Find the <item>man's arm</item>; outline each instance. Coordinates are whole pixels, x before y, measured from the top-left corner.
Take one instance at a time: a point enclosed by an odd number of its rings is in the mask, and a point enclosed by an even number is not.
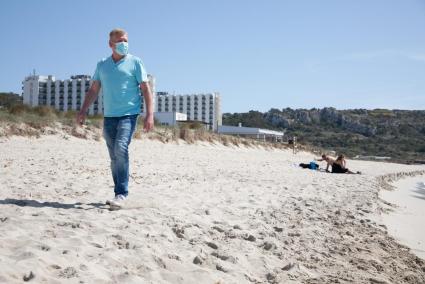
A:
[[[100,87],[100,81],[93,81],[93,82],[87,93],[86,93],[84,101],[80,111],[79,112],[76,117],[76,123],[80,125],[84,123],[86,115],[86,113],[89,107],[96,99],[99,93]]]
[[[146,108],[146,112],[144,120],[144,131],[147,132],[153,129],[154,125],[153,106],[153,99],[151,90],[148,82],[141,82],[140,87],[144,97],[144,103]]]
[[[327,157],[326,159],[327,165],[326,169],[327,173],[329,171],[329,167],[332,166],[335,161],[334,159]]]

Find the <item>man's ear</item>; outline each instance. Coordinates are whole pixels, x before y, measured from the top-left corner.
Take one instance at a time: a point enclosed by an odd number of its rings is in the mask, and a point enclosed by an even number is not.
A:
[[[113,45],[111,41],[110,39],[109,41],[109,45],[112,49]]]

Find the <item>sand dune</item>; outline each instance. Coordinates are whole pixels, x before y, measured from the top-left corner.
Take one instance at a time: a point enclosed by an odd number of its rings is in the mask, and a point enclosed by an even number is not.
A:
[[[311,161],[313,155],[306,153],[293,154],[289,151],[228,147],[208,144],[188,145],[182,142],[178,144],[135,139],[131,146],[131,168],[130,199],[126,209],[111,212],[104,203],[113,193],[106,146],[101,142],[52,135],[34,139],[15,137],[0,140],[0,283],[21,283],[25,280],[35,283],[425,283],[425,264],[406,247],[397,243],[379,221],[380,214],[391,206],[378,199],[378,193],[382,186],[382,180],[376,177],[393,173],[425,170],[425,167],[371,162],[349,161],[349,168],[362,171],[364,175],[336,175],[300,169],[295,164]]]

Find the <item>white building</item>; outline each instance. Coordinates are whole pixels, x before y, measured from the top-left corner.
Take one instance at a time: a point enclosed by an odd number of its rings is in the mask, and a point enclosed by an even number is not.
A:
[[[154,110],[156,113],[167,112],[177,112],[187,114],[187,120],[200,121],[208,124],[210,129],[217,130],[218,126],[222,124],[222,118],[220,97],[219,93],[194,94],[188,95],[172,95],[165,92],[158,92],[156,95],[156,101],[154,105]]]
[[[200,121],[207,124],[215,132],[222,123],[222,119],[220,95],[217,93],[193,94],[189,95],[172,95],[165,92],[155,92],[155,79],[152,75],[148,75],[150,88],[153,94],[153,101],[155,117],[164,117],[164,123],[169,123],[169,125],[175,125],[176,120]],[[91,76],[87,75],[76,75],[66,80],[58,80],[53,76],[32,75],[25,78],[22,89],[23,103],[32,106],[46,105],[54,108],[60,111],[79,111],[84,101],[85,95],[91,84]],[[102,89],[99,94],[95,102],[89,106],[89,115],[99,114],[103,114],[103,102]],[[181,115],[173,114],[174,124],[170,123],[170,118],[165,115],[161,115],[162,112],[168,113],[182,113],[186,115],[186,119],[182,119]],[[141,112],[146,113],[145,104],[142,96]]]
[[[58,80],[52,75],[47,76],[33,75],[25,78],[22,83],[23,85],[22,89],[23,103],[33,107],[41,105],[50,106],[61,111],[67,111],[71,110],[75,111],[79,111],[84,101],[85,95],[91,84],[91,76],[87,75],[76,75],[67,80]],[[90,105],[88,115],[103,114],[103,102],[102,89],[101,89],[97,98],[94,103]],[[153,93],[155,92],[155,77],[148,75],[150,87]],[[142,102],[141,110],[143,113],[144,107]],[[153,99],[155,102],[155,95]]]
[[[155,105],[156,99],[156,82],[155,77],[149,74],[148,73],[149,85],[151,90],[152,96],[153,105]],[[146,111],[145,105],[144,102],[144,98],[142,95],[141,106],[141,111],[143,115]]]
[[[284,132],[277,131],[266,129],[257,128],[249,127],[243,127],[240,123],[239,126],[230,126],[226,125],[218,127],[218,133],[221,134],[232,135],[244,137],[257,139],[274,141],[278,141],[283,142]]]
[[[178,124],[178,122],[185,121],[187,121],[187,114],[183,113],[175,112],[158,112],[154,113],[154,115],[155,119],[162,125],[170,126],[174,126]]]
[[[43,105],[50,106],[60,111],[67,111],[71,110],[78,111],[83,103],[85,95],[91,84],[91,77],[88,75],[76,75],[66,80],[56,80],[54,76],[50,75],[49,76],[33,75],[25,78],[26,79],[22,82],[23,86],[23,103],[33,107]],[[103,97],[100,93],[94,103],[90,106],[89,111],[90,115],[103,113]]]

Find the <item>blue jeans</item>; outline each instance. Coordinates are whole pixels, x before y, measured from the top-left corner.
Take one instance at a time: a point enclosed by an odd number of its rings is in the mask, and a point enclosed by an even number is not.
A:
[[[104,124],[103,135],[106,141],[111,161],[111,168],[114,184],[114,188],[115,196],[120,195],[128,196],[129,166],[129,162],[128,147],[131,141],[132,136],[136,128],[138,115],[128,115],[130,116],[116,117],[104,117]]]

